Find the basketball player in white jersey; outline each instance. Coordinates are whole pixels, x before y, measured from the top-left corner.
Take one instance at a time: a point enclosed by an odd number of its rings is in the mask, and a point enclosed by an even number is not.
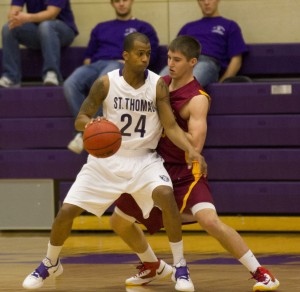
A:
[[[123,69],[113,71],[95,81],[88,96],[83,103],[75,122],[76,129],[83,132],[87,124],[93,122],[92,118],[103,103],[103,117],[113,122],[120,128],[122,135],[122,145],[116,154],[107,158],[96,158],[90,155],[79,173],[54,221],[52,228],[46,256],[38,268],[26,277],[22,286],[27,289],[36,289],[42,286],[46,278],[52,275],[59,276],[63,271],[59,256],[64,243],[69,236],[74,218],[78,216],[85,210],[100,217],[111,204],[124,192],[131,194],[143,212],[143,216],[147,218],[154,205],[158,206],[162,211],[164,225],[168,236],[173,255],[174,267],[169,266],[163,260],[157,260],[155,272],[160,279],[169,276],[173,271],[177,275],[175,287],[177,291],[194,291],[194,286],[189,276],[189,272],[184,259],[180,215],[174,198],[171,180],[163,165],[163,160],[155,151],[162,132],[162,126],[169,138],[179,147],[186,152],[188,166],[191,167],[193,159],[201,162],[201,157],[188,141],[184,133],[176,122],[170,105],[168,88],[163,80],[156,74],[146,69],[149,63],[151,48],[149,39],[143,34],[135,32],[127,36],[124,42],[124,49],[123,56],[125,63]]]

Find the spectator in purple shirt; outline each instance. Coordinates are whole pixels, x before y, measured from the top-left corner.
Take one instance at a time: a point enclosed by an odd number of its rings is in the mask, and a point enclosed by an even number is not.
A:
[[[137,19],[132,16],[131,8],[133,4],[133,0],[111,0],[111,4],[115,11],[116,15],[116,19],[100,23],[95,26],[91,33],[90,39],[85,54],[84,65],[76,69],[65,81],[63,87],[65,96],[75,119],[83,101],[87,95],[92,85],[97,78],[106,74],[115,69],[121,69],[124,63],[122,58],[123,46],[123,41],[127,35],[133,32],[139,32],[148,36],[151,46],[151,55],[150,64],[155,62],[156,55],[159,42],[155,29],[148,23]],[[82,152],[83,148],[82,133],[76,132],[74,137],[68,145],[68,149],[78,154]],[[97,115],[101,115],[100,111]]]
[[[213,82],[222,82],[227,78],[235,76],[238,72],[242,63],[242,54],[246,52],[247,48],[242,35],[241,30],[237,23],[232,20],[227,19],[221,16],[218,7],[220,0],[197,0],[202,12],[203,16],[201,19],[185,24],[180,30],[178,35],[188,35],[196,38],[201,43],[201,55],[197,64],[194,68],[193,74],[201,85],[204,87]],[[168,75],[168,67],[166,66],[160,73],[161,76]]]
[[[60,69],[60,59],[61,47],[69,46],[72,43],[78,32],[69,0],[12,0],[10,10],[8,16],[8,23],[3,26],[2,33],[3,55],[3,74],[0,80],[0,87],[19,87],[22,80],[20,50],[20,44],[32,49],[41,50],[43,57],[43,65],[42,76],[45,85],[58,85],[62,80]],[[27,12],[22,11],[26,4]]]

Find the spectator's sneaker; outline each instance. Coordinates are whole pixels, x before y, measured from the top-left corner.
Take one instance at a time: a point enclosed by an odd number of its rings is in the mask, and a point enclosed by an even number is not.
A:
[[[190,277],[188,268],[184,259],[182,259],[179,263],[174,266],[173,269],[172,280],[176,283],[175,288],[175,290],[180,291],[195,291],[193,283]]]
[[[20,84],[19,83],[15,83],[11,80],[8,78],[4,76],[0,78],[0,87],[7,88],[16,88],[20,87]]]
[[[256,280],[257,283],[253,286],[253,291],[272,291],[276,290],[279,286],[280,284],[279,282],[266,268],[262,267],[258,267],[255,273],[251,273],[253,277],[252,278]]]
[[[48,71],[45,76],[44,81],[44,85],[49,86],[58,86],[59,84],[58,77],[57,79],[57,74],[53,71]]]
[[[144,285],[152,281],[164,279],[172,274],[172,267],[166,263],[162,260],[159,259],[157,262],[148,262],[140,263],[142,264],[136,267],[139,271],[136,275],[132,277],[127,279],[125,282],[126,285],[131,286],[137,286]]]
[[[44,281],[47,277],[52,276],[56,277],[62,274],[63,272],[63,268],[61,264],[59,258],[58,260],[56,264],[57,265],[53,265],[50,260],[46,257],[35,271],[28,275],[23,282],[23,288],[28,289],[37,289],[43,286],[44,282]]]
[[[70,142],[67,147],[70,150],[77,154],[80,154],[83,150],[83,142],[82,133],[78,133]]]

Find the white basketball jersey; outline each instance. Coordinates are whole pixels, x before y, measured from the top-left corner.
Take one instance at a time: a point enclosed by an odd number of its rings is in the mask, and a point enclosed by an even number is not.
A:
[[[162,127],[159,118],[156,105],[156,86],[160,76],[148,70],[145,71],[146,77],[144,85],[137,89],[135,89],[126,82],[122,75],[122,70],[117,69],[108,73],[110,85],[108,94],[103,103],[103,115],[109,120],[116,124],[121,131],[122,135],[122,143],[121,148],[126,149],[156,149],[159,140],[162,132]]]

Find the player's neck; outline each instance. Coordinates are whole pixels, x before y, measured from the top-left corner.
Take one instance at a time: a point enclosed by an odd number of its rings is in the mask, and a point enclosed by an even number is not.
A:
[[[137,89],[144,85],[145,81],[145,75],[139,72],[139,73],[128,72],[125,67],[124,69],[123,67],[122,73],[124,80],[132,87],[136,89]]]
[[[169,86],[169,90],[172,91],[176,90],[184,86],[194,80],[194,79],[193,75],[189,75],[187,76],[183,76],[180,78],[176,79],[173,78]]]

